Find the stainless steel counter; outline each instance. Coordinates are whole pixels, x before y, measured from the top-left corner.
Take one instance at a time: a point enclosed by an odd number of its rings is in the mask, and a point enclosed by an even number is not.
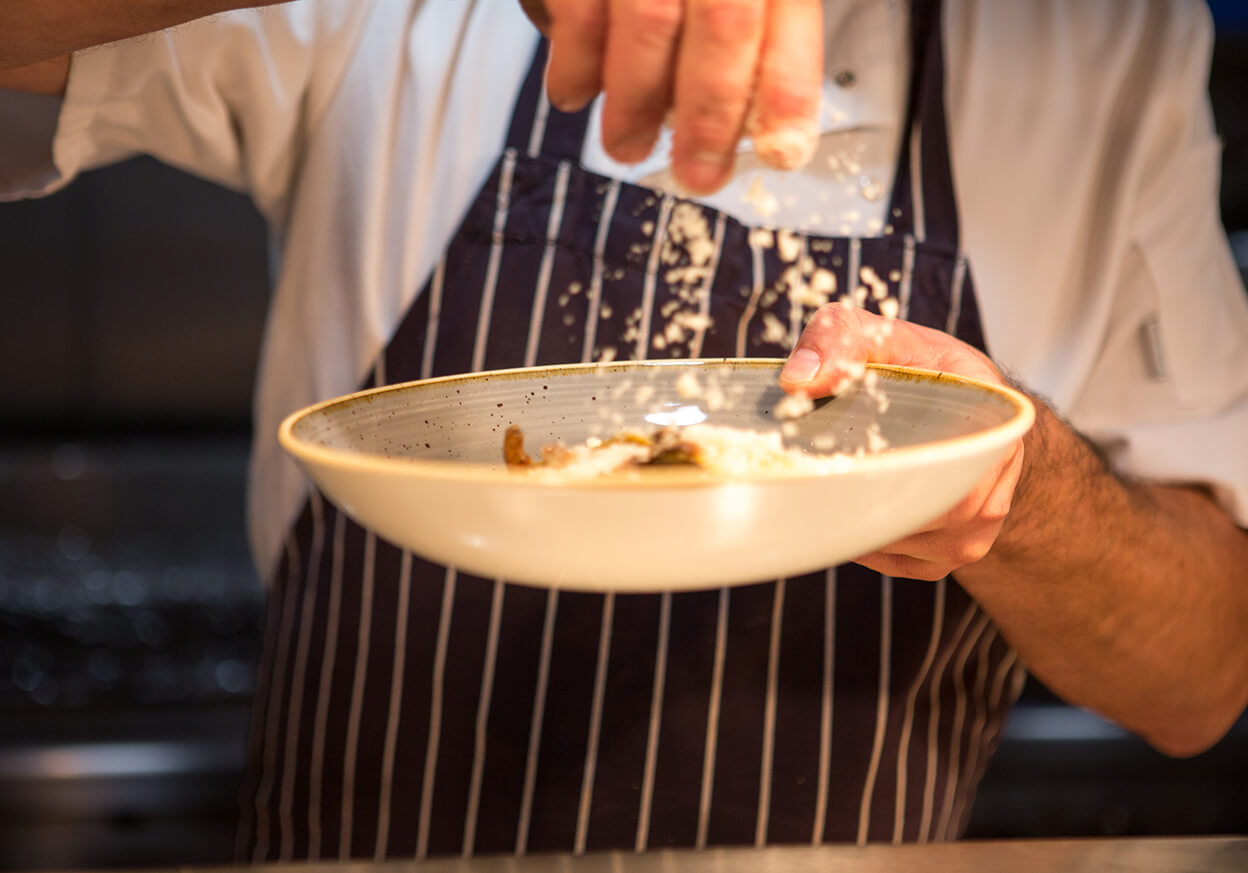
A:
[[[466,873],[842,873],[960,873],[984,871],[995,873],[1220,873],[1245,873],[1248,869],[1248,838],[1152,838],[1024,841],[972,841],[924,846],[812,847],[660,851],[642,854],[619,852],[579,856],[537,855],[520,858],[437,859],[424,862],[361,862],[275,865],[253,869],[275,873]],[[239,868],[182,868],[181,873],[237,873]]]

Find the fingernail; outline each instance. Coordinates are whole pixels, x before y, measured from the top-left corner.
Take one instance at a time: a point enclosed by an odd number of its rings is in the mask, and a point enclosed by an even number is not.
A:
[[[588,104],[588,100],[580,97],[570,96],[548,92],[547,98],[553,108],[561,113],[572,114],[580,111]]]
[[[799,348],[793,352],[782,369],[780,376],[781,381],[791,384],[802,384],[811,382],[820,370],[821,360],[818,354],[809,348]]]
[[[707,193],[717,190],[722,184],[732,163],[731,158],[709,153],[702,153],[695,156],[683,165],[679,180],[689,190],[698,193]]]
[[[657,138],[654,131],[646,130],[628,130],[618,133],[611,133],[610,138],[604,133],[604,147],[608,154],[617,161],[627,164],[633,164],[638,163],[646,159],[654,149]]]

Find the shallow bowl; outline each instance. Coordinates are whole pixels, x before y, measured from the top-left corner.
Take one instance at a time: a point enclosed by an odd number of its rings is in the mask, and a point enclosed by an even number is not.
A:
[[[764,430],[777,428],[779,360],[732,359],[558,366],[478,373],[396,385],[330,400],[291,415],[281,426],[279,440],[327,497],[359,523],[402,548],[477,576],[587,591],[690,590],[797,575],[851,560],[900,539],[948,510],[971,491],[1033,423],[1034,409],[1026,397],[1012,390],[946,374],[879,365],[868,368],[874,391],[861,382],[786,427],[786,443],[807,450],[833,442],[839,458],[822,471],[714,475],[690,468],[654,468],[575,481],[507,469],[502,459],[503,434],[512,423],[523,429],[530,454],[547,442],[574,444],[633,426],[706,423]],[[702,390],[691,396],[691,380]]]

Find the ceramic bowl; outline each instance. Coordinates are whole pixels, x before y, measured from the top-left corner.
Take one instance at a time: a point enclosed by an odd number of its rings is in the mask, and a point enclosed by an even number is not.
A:
[[[874,392],[860,384],[817,406],[787,429],[787,444],[807,449],[832,439],[841,456],[830,471],[713,475],[691,468],[649,469],[574,481],[506,469],[501,457],[506,426],[520,425],[531,453],[550,441],[574,444],[627,427],[703,422],[755,429],[775,429],[780,360],[733,360],[641,362],[533,368],[447,377],[365,391],[316,405],[292,415],[281,426],[279,439],[326,496],[363,526],[421,556],[484,577],[576,590],[605,591],[689,590],[792,576],[848,561],[902,538],[957,504],[1031,426],[1035,411],[1026,397],[1014,391],[958,377],[905,368],[873,366]],[[703,390],[690,400],[690,378]]]

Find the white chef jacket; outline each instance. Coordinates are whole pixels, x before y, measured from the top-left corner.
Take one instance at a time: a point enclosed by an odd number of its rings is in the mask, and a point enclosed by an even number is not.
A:
[[[1110,451],[1119,469],[1150,480],[1208,483],[1241,526],[1248,522],[1248,303],[1216,212],[1220,153],[1206,93],[1212,26],[1204,3],[945,0],[947,95],[955,188],[989,348],[996,361]],[[54,190],[83,170],[139,152],[249,193],[271,225],[281,266],[258,371],[249,517],[254,552],[267,576],[308,485],[275,442],[280,419],[304,405],[355,390],[423,284],[501,150],[512,106],[538,38],[513,0],[301,0],[285,5],[226,14],[75,55],[52,147],[52,165],[4,177],[9,198]],[[782,205],[770,221],[837,235],[881,232],[908,84],[907,9],[895,0],[825,0],[827,78],[819,153],[806,169],[790,176],[761,168],[743,143],[738,179],[707,202],[752,224],[760,221],[742,194],[758,172]],[[666,139],[645,163],[624,167],[607,158],[594,123],[582,160],[591,170],[650,185],[668,182]]]

